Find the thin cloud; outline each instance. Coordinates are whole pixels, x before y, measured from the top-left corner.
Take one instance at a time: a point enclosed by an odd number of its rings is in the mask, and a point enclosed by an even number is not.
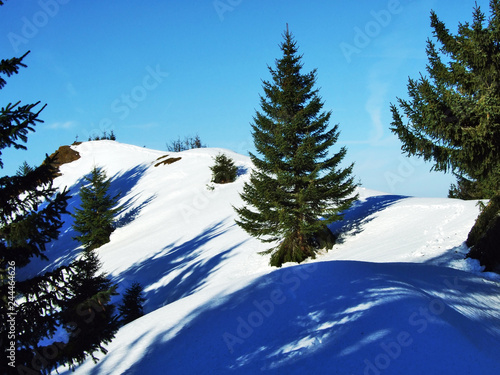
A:
[[[76,123],[73,121],[69,121],[65,122],[57,122],[46,125],[46,128],[52,130],[65,130],[72,129],[76,127]]]

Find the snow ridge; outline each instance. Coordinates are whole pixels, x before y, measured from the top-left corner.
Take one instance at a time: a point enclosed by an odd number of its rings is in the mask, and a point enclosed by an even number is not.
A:
[[[252,169],[250,158],[228,150],[208,148],[169,153],[108,141],[94,141],[72,146],[82,158],[63,166],[55,184],[71,190],[70,212],[79,204],[77,194],[83,176],[95,166],[103,167],[112,181],[113,193],[121,192],[119,221],[109,243],[97,249],[104,268],[122,292],[135,281],[143,284],[146,299],[145,316],[123,327],[96,366],[91,360],[76,369],[76,374],[223,374],[227,373],[248,374],[264,373],[285,374],[321,373],[336,374],[500,374],[500,361],[497,351],[500,340],[500,280],[496,274],[482,274],[476,262],[462,259],[467,251],[464,241],[478,213],[477,202],[397,196],[360,188],[360,200],[346,213],[344,222],[332,224],[331,229],[341,235],[333,249],[301,265],[287,264],[279,270],[268,266],[268,258],[257,254],[268,246],[250,237],[236,225],[233,207],[243,205],[239,194]],[[35,262],[22,271],[25,276],[70,261],[79,253],[68,215],[62,236],[48,247],[49,263]],[[232,158],[239,169],[237,181],[226,185],[212,185],[209,166],[220,151]],[[179,159],[173,163],[155,166],[164,155]],[[62,366],[60,373],[71,374]]]

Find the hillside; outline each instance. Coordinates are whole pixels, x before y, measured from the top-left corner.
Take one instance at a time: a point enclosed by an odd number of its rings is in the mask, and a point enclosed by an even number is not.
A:
[[[62,175],[56,179],[57,186],[70,188],[72,195],[69,211],[79,205],[77,194],[83,176],[95,166],[102,166],[111,178],[113,194],[120,192],[123,209],[118,218],[118,226],[109,243],[97,249],[105,270],[123,291],[136,280],[145,287],[145,316],[122,328],[97,365],[90,361],[76,369],[76,374],[254,374],[259,372],[281,374],[500,374],[500,278],[495,274],[482,274],[476,262],[462,259],[467,251],[463,243],[478,213],[476,202],[447,199],[418,198],[389,195],[360,188],[360,199],[341,222],[330,227],[341,236],[332,250],[307,263],[275,269],[268,266],[268,257],[259,255],[268,246],[250,237],[234,223],[235,216],[232,206],[242,205],[239,194],[253,167],[247,157],[219,149],[196,149],[173,154],[107,141],[95,141],[73,146],[81,158],[60,167]],[[72,240],[71,217],[67,215],[64,233],[48,249],[49,263],[36,262],[18,273],[22,277],[67,262],[78,254],[78,244]],[[240,172],[236,183],[209,188],[213,157],[222,151],[235,160]],[[168,158],[178,161],[161,164]],[[60,373],[72,373],[61,367]]]

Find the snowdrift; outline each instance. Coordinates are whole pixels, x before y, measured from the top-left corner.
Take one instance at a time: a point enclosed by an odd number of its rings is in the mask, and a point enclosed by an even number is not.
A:
[[[222,149],[196,149],[173,154],[107,141],[95,141],[72,146],[82,158],[60,167],[62,175],[55,180],[60,188],[67,186],[73,194],[69,211],[79,204],[77,195],[83,176],[95,166],[103,167],[111,179],[113,193],[121,193],[121,211],[110,242],[97,250],[105,270],[123,291],[136,280],[145,288],[145,316],[123,327],[108,347],[109,351],[96,365],[90,360],[76,369],[76,374],[218,374],[293,373],[362,374],[500,374],[500,359],[497,354],[500,341],[500,286],[498,275],[481,273],[476,262],[463,259],[467,249],[463,243],[478,213],[476,202],[395,196],[360,188],[360,200],[347,212],[343,221],[332,225],[331,229],[340,235],[333,249],[301,265],[288,264],[279,269],[268,267],[268,257],[257,254],[268,246],[250,237],[236,225],[233,207],[242,204],[239,194],[253,167],[247,157]],[[79,253],[78,244],[72,240],[71,217],[67,216],[63,234],[47,250],[51,263],[35,262],[19,272],[19,276],[40,272],[73,259]],[[219,151],[234,159],[240,173],[236,182],[225,185],[212,185],[210,167]],[[169,158],[176,161],[169,163],[158,163]],[[60,367],[59,373],[72,373]]]

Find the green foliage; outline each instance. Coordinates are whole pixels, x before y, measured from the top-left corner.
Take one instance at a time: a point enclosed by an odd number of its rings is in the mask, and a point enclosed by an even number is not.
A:
[[[1,361],[0,370],[2,374],[16,373],[23,366],[30,368],[36,350],[43,350],[45,346],[38,344],[41,340],[54,334],[59,324],[58,314],[61,306],[65,299],[70,297],[73,293],[67,281],[68,277],[73,271],[71,266],[58,268],[52,271],[20,281],[15,281],[15,289],[10,289],[8,272],[13,269],[17,273],[36,257],[47,260],[45,253],[47,243],[58,238],[63,223],[61,217],[66,211],[68,192],[58,192],[51,186],[53,170],[48,164],[33,170],[22,176],[2,177],[0,184],[0,198],[1,202],[0,219],[0,341],[7,343],[11,341],[7,336],[10,328],[8,321],[14,317],[16,334],[16,369],[7,366],[6,361]],[[47,362],[44,367],[48,370],[52,366]]]
[[[59,315],[59,324],[65,328],[70,338],[67,344],[60,348],[59,360],[73,367],[84,362],[88,355],[97,361],[94,354],[97,350],[106,355],[107,351],[102,345],[110,343],[119,327],[119,323],[115,311],[115,306],[110,303],[111,297],[117,295],[116,288],[105,274],[98,274],[101,266],[96,254],[91,251],[85,251],[81,258],[73,263],[74,271],[69,281],[73,293],[70,298],[66,298],[61,305],[62,309]]]
[[[450,186],[448,197],[451,198],[466,200],[471,200],[488,199],[493,197],[496,191],[496,185],[494,181],[480,180],[471,180],[463,176],[456,175],[457,179],[457,183]]]
[[[44,122],[38,118],[39,114],[46,107],[44,106],[36,112],[32,111],[39,105],[40,101],[34,104],[20,105],[20,101],[14,104],[9,103],[7,106],[0,109],[0,127],[2,131],[0,134],[0,168],[3,168],[3,163],[1,159],[2,154],[1,150],[7,147],[13,147],[16,149],[20,149],[25,150],[27,147],[22,144],[27,142],[27,134],[30,132],[34,132],[34,127],[38,123]],[[2,60],[1,64],[5,64],[4,60]],[[3,71],[0,67],[0,73]]]
[[[119,307],[120,315],[122,319],[122,324],[127,324],[136,319],[144,315],[143,308],[143,303],[145,302],[145,298],[142,296],[143,288],[139,283],[135,282],[125,292],[122,303]]]
[[[500,41],[500,0],[491,0],[491,17],[486,25],[486,18],[478,6],[474,11],[473,24],[459,24],[458,35],[452,35],[433,11],[431,15],[431,22],[439,47],[432,41],[428,40],[427,51],[429,62],[427,69],[430,77],[421,76],[418,80],[410,79],[408,85],[409,100],[397,99],[404,117],[395,105],[391,105],[393,120],[391,129],[403,143],[402,150],[409,155],[416,155],[434,163],[433,169],[440,171],[457,171],[462,175],[478,180],[483,179],[494,180],[498,185],[500,168],[500,85],[500,51],[497,46]]]
[[[28,67],[23,63],[23,59],[29,54],[29,51],[20,57],[16,57],[9,59],[2,59],[0,62],[0,73],[9,77],[15,74],[18,74],[20,67]],[[0,74],[0,89],[3,89],[7,82]],[[1,2],[0,5],[4,5]]]
[[[458,186],[452,186],[450,196],[470,198],[499,196],[500,191],[500,50],[500,0],[490,0],[491,15],[488,20],[477,4],[473,13],[473,23],[460,24],[456,35],[452,34],[434,12],[431,13],[431,23],[438,46],[429,39],[427,46],[427,52],[429,63],[427,69],[429,77],[421,76],[418,80],[410,79],[408,85],[409,100],[398,99],[402,114],[395,105],[391,105],[393,120],[391,129],[403,143],[402,149],[406,154],[423,157],[427,161],[432,161],[434,170],[456,173],[459,177]],[[468,243],[473,246],[489,226],[495,215],[486,214],[488,211],[497,212],[493,209],[488,209],[483,212],[469,235]],[[499,252],[498,248],[491,247],[490,251]],[[495,255],[485,258],[494,259]],[[470,255],[474,256],[475,252],[471,251]]]
[[[467,239],[467,246],[473,247],[477,244],[481,237],[483,237],[487,231],[491,223],[496,216],[500,215],[500,196],[496,195],[498,196],[493,197],[486,206],[482,208],[480,215],[478,217],[474,226],[470,232]]]
[[[0,340],[6,349],[15,340],[15,367],[9,366],[5,357],[0,363],[0,373],[5,374],[46,374],[62,364],[80,362],[110,341],[116,330],[113,320],[113,307],[107,303],[114,289],[102,276],[91,278],[98,266],[91,254],[73,262],[22,280],[15,280],[15,274],[37,257],[47,261],[45,253],[47,244],[58,237],[63,224],[62,215],[66,213],[68,192],[55,189],[52,184],[57,171],[54,166],[54,157],[47,157],[40,167],[31,167],[25,163],[14,176],[0,177]],[[34,131],[36,124],[42,121],[38,117],[43,108],[38,108],[38,103],[21,106],[19,102],[0,108],[0,151],[5,148],[26,149],[28,134]],[[103,320],[87,314],[81,309],[79,314],[71,316],[69,306],[77,300],[86,301],[91,299],[100,302],[106,309],[107,318]],[[8,76],[18,73],[20,67],[27,67],[23,62],[24,57],[0,61],[0,89],[7,83],[2,74]],[[72,328],[68,342],[55,342],[53,335],[63,326]],[[9,334],[14,325],[16,334],[14,338]],[[97,329],[88,329],[90,324],[98,324]],[[0,152],[0,167],[4,164]]]
[[[52,186],[52,182],[55,172],[48,157],[45,163],[40,167],[28,169],[21,167],[22,172],[14,176],[5,176],[0,178],[0,281],[4,279],[4,271],[8,261],[15,261],[17,267],[22,267],[28,264],[33,256],[44,258],[45,244],[58,237],[59,230],[62,225],[61,216],[65,211],[68,197],[67,192],[58,193]],[[33,132],[36,124],[42,122],[38,117],[44,106],[40,110],[33,111],[39,103],[21,106],[19,102],[14,105],[10,104],[0,109],[0,166],[3,167],[1,150],[8,147],[13,147],[17,149],[27,149],[22,143],[27,142],[27,136],[29,132]],[[19,58],[15,58],[8,60],[0,60],[0,73],[9,76],[18,73],[19,67],[25,67],[23,60],[27,54]],[[0,88],[4,87],[6,83],[5,79],[0,74]],[[41,207],[44,201],[45,205]]]
[[[236,180],[238,168],[237,167],[232,159],[221,153],[214,158],[214,165],[210,167],[212,174],[212,182],[222,184],[233,182]]]
[[[191,149],[202,148],[208,147],[204,144],[203,144],[198,134],[193,137],[186,136],[182,141],[180,137],[176,140],[174,140],[167,144],[167,150],[171,152],[179,152]]]
[[[318,233],[324,232],[327,224],[342,218],[341,212],[348,208],[357,197],[354,193],[356,185],[351,176],[353,165],[341,169],[340,165],[346,153],[346,148],[342,147],[337,153],[330,155],[329,150],[338,140],[338,124],[328,129],[331,112],[322,112],[323,104],[314,86],[316,81],[316,70],[305,74],[301,73],[301,56],[297,55],[296,44],[288,30],[281,45],[283,57],[276,61],[276,69],[269,68],[273,82],[264,81],[263,86],[265,97],[261,96],[261,111],[256,113],[252,127],[255,147],[260,156],[249,154],[255,167],[241,195],[247,206],[235,209],[239,216],[237,223],[250,234],[266,242],[280,241],[279,245],[271,249],[271,265],[279,267],[285,262],[301,262],[308,257],[314,257],[317,250],[313,243]]]
[[[34,171],[35,169],[32,167],[25,161],[18,169],[18,170],[16,173],[16,175],[22,177],[22,176],[26,176],[30,173]]]
[[[89,176],[85,177],[87,184],[80,189],[79,195],[81,199],[81,208],[76,209],[73,215],[74,219],[73,228],[81,234],[75,237],[84,247],[88,251],[99,247],[108,242],[111,234],[113,231],[114,216],[119,209],[115,208],[119,195],[113,197],[108,194],[111,180],[107,179],[105,171],[99,168],[94,167]]]
[[[499,246],[500,242],[500,195],[495,195],[490,201],[487,206],[483,208],[474,226],[470,232],[467,239],[467,244],[471,249],[467,256],[479,260],[481,265],[485,266],[485,271],[496,271],[500,270],[500,250]]]

